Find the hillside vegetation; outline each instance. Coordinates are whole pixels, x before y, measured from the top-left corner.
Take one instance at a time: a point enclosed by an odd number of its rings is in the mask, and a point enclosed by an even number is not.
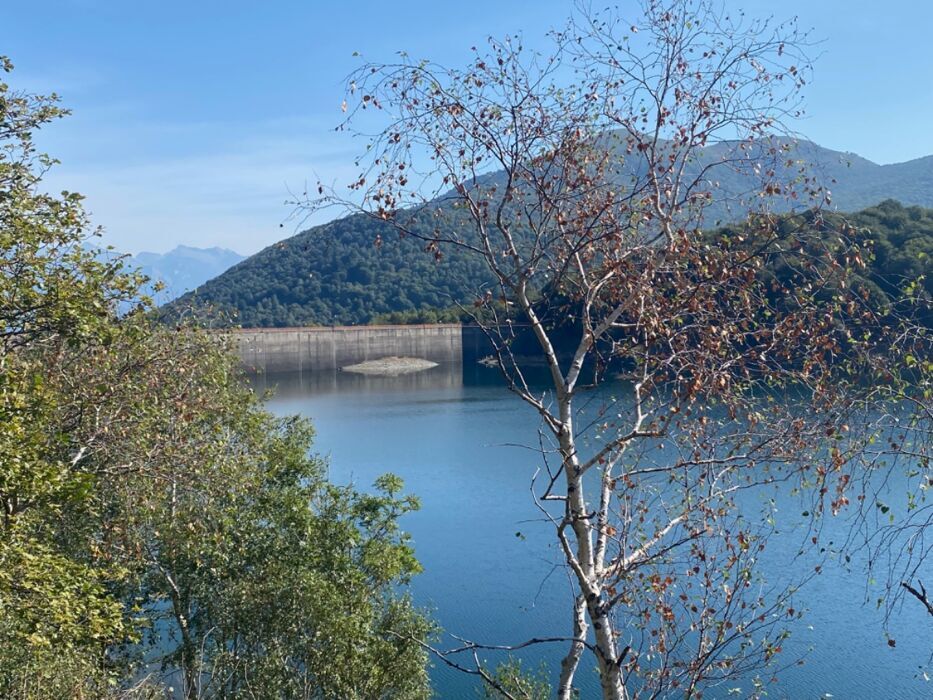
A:
[[[372,322],[415,323],[457,320],[456,303],[469,303],[490,286],[489,274],[482,262],[455,249],[443,249],[440,259],[425,250],[424,242],[411,237],[401,239],[379,221],[358,214],[310,229],[258,253],[168,307],[171,315],[190,305],[210,305],[229,323],[250,327],[363,324]],[[868,241],[874,255],[863,275],[880,301],[898,295],[898,288],[925,275],[926,294],[933,295],[933,276],[929,275],[933,250],[933,210],[906,206],[889,199],[878,205],[850,215],[827,214],[821,227],[829,231],[847,221],[861,241]]]
[[[381,222],[362,215],[355,215],[313,228],[269,247],[199,288],[196,293],[186,295],[170,307],[170,312],[192,303],[212,305],[234,322],[247,327],[366,324],[379,314],[417,309],[446,308],[488,286],[488,273],[481,261],[451,249],[439,258],[425,251],[424,242],[412,237],[401,239]]]
[[[0,689],[3,700],[152,700],[156,698],[385,698],[419,700],[429,697],[426,654],[418,643],[433,626],[409,601],[405,584],[421,569],[398,519],[418,507],[417,500],[402,493],[402,480],[386,473],[367,492],[327,481],[327,463],[311,454],[313,428],[301,418],[273,416],[240,377],[239,361],[217,335],[187,327],[168,328],[153,321],[139,288],[143,280],[118,257],[104,257],[89,245],[92,225],[77,193],[50,194],[43,178],[53,160],[37,153],[32,132],[65,115],[56,98],[11,91],[4,78],[13,65],[0,55],[0,367]]]

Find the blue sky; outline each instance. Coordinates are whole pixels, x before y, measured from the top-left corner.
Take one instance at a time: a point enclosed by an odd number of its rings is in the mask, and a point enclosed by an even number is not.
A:
[[[16,88],[58,92],[75,114],[44,132],[39,144],[63,162],[50,177],[50,186],[83,192],[96,222],[106,228],[105,241],[124,251],[165,251],[179,244],[228,247],[249,254],[293,232],[284,202],[307,181],[345,179],[357,143],[332,129],[340,118],[343,78],[358,62],[354,50],[373,60],[390,59],[395,51],[460,64],[486,35],[521,32],[532,46],[570,13],[571,0],[371,1],[202,0],[147,2],[119,0],[33,0],[6,4],[0,11],[0,53],[10,55],[17,67],[11,81]],[[728,7],[780,19],[796,16],[822,40],[815,78],[806,94],[808,116],[798,127],[809,138],[831,148],[854,152],[884,164],[933,154],[933,3],[928,0],[725,0]]]

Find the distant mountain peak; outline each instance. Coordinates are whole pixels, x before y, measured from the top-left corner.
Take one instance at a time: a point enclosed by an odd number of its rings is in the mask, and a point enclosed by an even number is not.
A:
[[[182,253],[201,254],[205,253],[218,254],[228,254],[241,257],[243,257],[231,249],[215,246],[204,248],[190,246],[183,244],[178,244],[170,251],[163,255],[169,255],[177,253]]]
[[[245,259],[245,257],[231,250],[219,247],[201,248],[180,244],[166,253],[155,253],[144,251],[128,258],[127,263],[128,267],[136,267],[154,283],[161,282],[164,286],[163,291],[152,293],[157,303],[162,304],[193,290]]]

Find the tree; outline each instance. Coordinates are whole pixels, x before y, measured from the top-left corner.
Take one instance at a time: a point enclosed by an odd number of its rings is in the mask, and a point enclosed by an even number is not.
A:
[[[107,583],[122,576],[118,567],[92,567],[81,557],[71,557],[59,547],[46,526],[62,507],[82,499],[88,488],[88,475],[74,468],[83,455],[71,451],[66,426],[53,424],[60,398],[47,384],[47,361],[68,344],[105,342],[111,331],[107,312],[111,304],[128,297],[135,280],[119,273],[118,266],[99,262],[76,246],[90,232],[77,195],[64,192],[60,197],[44,194],[39,187],[42,175],[54,162],[35,151],[31,136],[38,127],[64,115],[54,99],[16,92],[0,80],[0,330],[0,504],[4,513],[0,541],[0,625],[5,641],[0,657],[0,687],[7,696],[68,696],[82,688],[91,693],[104,687],[94,650],[124,638],[129,632],[119,603],[109,593]],[[0,57],[0,67],[8,74],[13,64]]]
[[[254,697],[257,683],[263,696],[294,698],[423,698],[428,694],[424,651],[409,638],[429,636],[431,624],[408,602],[403,585],[420,569],[398,519],[418,505],[395,476],[381,478],[373,495],[328,483],[322,461],[310,455],[312,431],[302,420],[272,417],[243,381],[235,358],[218,335],[189,328],[160,326],[150,317],[151,305],[139,296],[140,278],[125,271],[120,260],[89,249],[91,230],[77,194],[44,194],[40,178],[54,162],[34,151],[33,131],[63,114],[53,99],[15,92],[0,82],[0,576],[0,695],[6,698],[163,697],[174,684],[186,698]]]
[[[744,515],[737,495],[778,484],[812,489],[815,513],[837,512],[847,504],[873,435],[870,402],[895,400],[880,384],[895,384],[905,353],[927,353],[924,337],[890,337],[850,278],[870,254],[845,223],[829,232],[817,208],[802,226],[769,214],[776,199],[823,205],[831,196],[796,157],[787,124],[800,113],[800,92],[809,70],[807,37],[792,23],[776,25],[727,13],[707,0],[647,0],[634,23],[613,13],[580,13],[552,37],[550,54],[527,53],[519,36],[492,41],[461,70],[404,58],[395,64],[366,64],[350,77],[346,126],[378,131],[357,163],[361,173],[346,195],[323,187],[302,205],[312,210],[337,205],[389,222],[402,236],[418,238],[435,257],[453,248],[481,259],[497,283],[478,293],[474,307],[508,385],[542,417],[541,468],[535,484],[536,501],[552,526],[575,587],[557,696],[571,698],[575,673],[586,650],[593,654],[605,699],[699,695],[712,683],[748,678],[781,650],[793,587],[764,588],[756,564],[766,546],[772,513]],[[551,378],[543,393],[529,380],[512,350],[523,335],[531,335]],[[703,232],[711,202],[747,223],[716,238]],[[614,373],[628,389],[614,402],[593,388]],[[738,173],[759,183],[755,190],[738,194],[727,185]]]

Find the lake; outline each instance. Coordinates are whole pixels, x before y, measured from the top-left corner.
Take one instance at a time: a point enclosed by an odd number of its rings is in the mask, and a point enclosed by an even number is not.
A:
[[[455,365],[399,377],[366,376],[337,372],[260,376],[253,381],[259,389],[276,387],[268,406],[275,413],[309,416],[317,431],[315,450],[329,459],[331,480],[368,488],[379,474],[390,471],[404,478],[407,491],[421,498],[422,510],[404,517],[403,525],[411,534],[425,572],[415,578],[411,589],[418,605],[429,609],[445,631],[486,644],[513,644],[535,636],[570,635],[570,584],[549,525],[542,523],[529,493],[530,478],[538,464],[538,455],[514,443],[534,443],[538,422],[536,414],[503,386],[495,369]],[[894,612],[889,627],[897,648],[889,648],[883,629],[883,612],[864,600],[878,598],[880,586],[871,586],[859,569],[847,574],[841,565],[829,565],[796,597],[797,607],[809,611],[793,628],[782,662],[806,653],[803,665],[788,667],[769,688],[769,697],[796,700],[815,698],[910,700],[933,697],[933,683],[924,680],[933,650],[933,618],[912,598]],[[810,566],[804,559],[793,559],[808,535],[803,525],[787,529],[769,545],[765,566],[771,581],[790,567]],[[435,663],[431,674],[437,698],[481,698],[474,678]],[[538,647],[522,655],[526,669],[546,662],[554,669],[566,646],[561,644],[549,649]],[[577,676],[582,698],[599,697],[592,659],[585,656]],[[735,682],[706,692],[707,698],[744,697],[745,689]],[[828,522],[821,541],[832,540],[831,528],[844,529],[842,522]],[[780,505],[799,516],[798,506],[785,496]],[[933,584],[933,568],[927,566],[926,584]],[[447,636],[439,646],[456,646],[456,641]]]

